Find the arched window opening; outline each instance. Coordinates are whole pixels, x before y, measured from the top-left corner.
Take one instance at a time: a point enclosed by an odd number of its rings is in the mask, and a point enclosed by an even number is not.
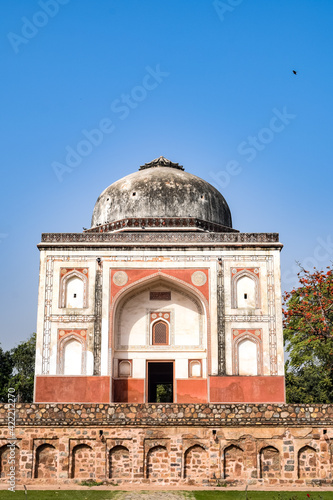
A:
[[[152,344],[155,345],[168,345],[169,343],[169,328],[167,323],[163,321],[158,321],[153,324],[152,333]]]

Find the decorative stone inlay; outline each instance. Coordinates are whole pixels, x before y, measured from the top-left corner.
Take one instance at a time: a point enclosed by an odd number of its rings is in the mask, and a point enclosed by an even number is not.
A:
[[[224,288],[224,274],[223,263],[221,258],[218,259],[217,278],[217,325],[218,347],[218,375],[225,375],[226,371],[225,346],[225,313]]]
[[[206,275],[204,272],[200,271],[196,271],[192,274],[191,279],[192,283],[197,286],[202,286],[206,283],[207,279]]]
[[[102,319],[102,310],[103,288],[103,273],[101,266],[96,270],[95,285],[95,310],[94,333],[94,375],[100,375],[101,367],[101,341]]]
[[[122,271],[117,271],[114,275],[113,277],[113,281],[115,285],[120,286],[124,286],[128,281],[128,276],[126,272]]]

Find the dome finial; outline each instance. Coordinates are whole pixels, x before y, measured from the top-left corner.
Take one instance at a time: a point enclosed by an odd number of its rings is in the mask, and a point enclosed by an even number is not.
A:
[[[184,167],[178,164],[179,163],[174,163],[162,156],[158,157],[160,158],[155,159],[148,163],[143,164],[145,165],[140,166],[139,170],[142,170],[150,168],[159,167],[164,167],[175,168],[180,170],[184,170]]]

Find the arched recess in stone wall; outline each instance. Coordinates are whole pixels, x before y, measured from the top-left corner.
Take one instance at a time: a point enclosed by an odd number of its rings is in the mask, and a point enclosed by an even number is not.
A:
[[[223,473],[225,479],[241,479],[244,471],[244,451],[239,446],[231,445],[224,449]]]
[[[19,458],[20,450],[15,444],[15,457],[13,457],[13,452],[11,452],[14,448],[9,448],[5,443],[0,449],[0,478],[2,479],[9,478],[10,467],[13,466],[12,460],[15,460],[15,477],[17,478],[19,475]]]
[[[76,270],[74,270],[64,275],[60,280],[59,299],[59,308],[84,308],[88,307],[88,279],[86,275]],[[74,298],[74,294],[76,295]]]
[[[157,273],[144,278],[134,283],[123,287],[114,298],[111,308],[110,329],[109,343],[111,348],[123,350],[124,347],[131,344],[131,339],[121,340],[122,323],[126,310],[127,304],[133,299],[144,292],[148,292],[152,289],[160,288],[170,290],[182,295],[187,300],[191,303],[191,306],[198,316],[199,332],[200,343],[205,346],[209,337],[208,304],[202,293],[193,286],[188,284],[177,278],[172,277]],[[156,308],[158,301],[151,301],[150,306],[152,310]],[[170,331],[171,336],[174,329],[173,320],[171,317]],[[151,332],[146,331],[146,344],[152,343],[148,340]],[[167,308],[171,302],[167,301],[163,301],[163,307]],[[138,317],[136,321],[140,321],[144,324],[143,318]],[[141,313],[147,315],[147,309]],[[123,329],[128,332],[129,328]]]
[[[249,308],[253,309],[260,308],[260,284],[258,275],[257,275],[249,270],[243,269],[236,274],[232,276],[231,289],[231,296],[232,308]]]
[[[55,447],[50,444],[46,443],[39,446],[36,450],[35,460],[34,477],[40,479],[50,479],[57,478],[57,453]]]
[[[169,458],[167,448],[163,446],[158,445],[150,448],[147,454],[146,461],[146,478],[152,480],[165,479],[169,478]]]
[[[130,478],[132,471],[129,449],[124,446],[119,445],[112,448],[109,452],[109,478],[114,478],[121,479]]]
[[[247,375],[258,376],[262,375],[263,370],[262,365],[262,360],[263,356],[262,351],[262,343],[261,339],[249,332],[245,332],[245,333],[236,338],[233,342],[233,370],[235,375]]]
[[[279,478],[281,473],[280,452],[275,447],[271,446],[266,446],[260,450],[260,455],[259,453],[260,461],[260,478]]]
[[[79,444],[74,446],[72,450],[71,478],[80,479],[90,479],[95,477],[95,459],[94,452],[90,446],[86,444]]]
[[[59,373],[65,375],[84,375],[86,371],[85,369],[86,361],[86,340],[79,335],[73,332],[60,339],[58,346],[59,353],[58,357]]]
[[[312,446],[306,445],[299,450],[298,455],[298,479],[313,479],[317,478],[317,451]]]
[[[186,479],[209,478],[209,463],[207,450],[201,445],[195,444],[186,450],[184,456],[184,478]]]

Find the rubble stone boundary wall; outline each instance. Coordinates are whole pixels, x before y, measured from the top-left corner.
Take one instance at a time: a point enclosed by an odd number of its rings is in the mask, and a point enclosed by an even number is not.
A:
[[[16,425],[68,426],[105,424],[112,426],[119,425],[142,426],[249,426],[255,425],[276,426],[297,426],[301,425],[322,426],[333,425],[333,405],[251,404],[142,404],[76,404],[42,403],[30,404],[16,404]],[[0,426],[7,424],[7,408],[6,404],[0,404]]]
[[[188,485],[204,486],[256,484],[294,486],[298,484],[309,485],[333,485],[333,405],[280,405],[166,404],[137,405],[127,404],[16,404],[16,424],[12,434],[7,417],[8,405],[0,405],[0,489],[8,489],[13,458],[15,454],[15,476],[17,484],[45,483],[58,485],[87,480],[100,481],[115,485],[135,484]]]

